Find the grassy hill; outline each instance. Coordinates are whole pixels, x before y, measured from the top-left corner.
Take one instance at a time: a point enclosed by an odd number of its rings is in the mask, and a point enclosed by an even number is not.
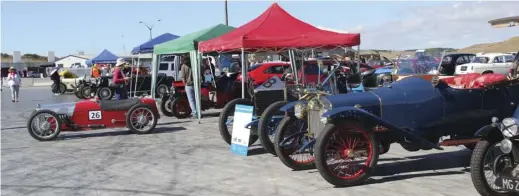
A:
[[[516,36],[502,42],[488,43],[478,44],[457,50],[457,52],[467,52],[471,53],[486,52],[517,52],[519,49],[519,36]]]
[[[48,62],[48,60],[46,56],[40,56],[36,54],[24,54],[22,57],[22,62],[24,62],[33,63]],[[3,63],[11,63],[13,60],[13,56],[5,53],[1,53],[0,56],[0,61]]]

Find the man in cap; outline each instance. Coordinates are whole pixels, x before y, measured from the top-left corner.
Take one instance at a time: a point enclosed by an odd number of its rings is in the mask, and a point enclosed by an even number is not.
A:
[[[115,68],[113,74],[113,83],[115,87],[115,93],[114,93],[116,100],[128,99],[128,95],[127,91],[126,86],[127,81],[131,79],[130,78],[125,76],[123,72],[124,64],[125,66],[126,62],[123,58],[119,58],[116,62]]]

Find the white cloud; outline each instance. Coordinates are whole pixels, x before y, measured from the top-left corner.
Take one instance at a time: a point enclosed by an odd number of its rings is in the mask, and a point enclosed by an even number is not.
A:
[[[404,10],[408,13],[399,21],[389,21],[376,26],[361,26],[348,29],[351,32],[360,32],[362,40],[361,48],[386,49],[406,49],[432,47],[449,47],[460,48],[484,42],[502,41],[513,36],[519,36],[519,27],[495,29],[491,27],[488,21],[493,19],[512,16],[519,16],[519,2],[450,2],[445,4],[425,7],[417,7],[411,10]]]

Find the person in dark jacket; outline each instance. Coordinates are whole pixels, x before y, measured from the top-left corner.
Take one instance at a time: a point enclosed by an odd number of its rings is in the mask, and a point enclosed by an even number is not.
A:
[[[60,67],[57,67],[51,72],[50,77],[53,82],[54,88],[52,90],[53,93],[55,93],[55,95],[59,95],[61,91],[60,90],[60,84],[61,84],[59,72],[60,71]]]

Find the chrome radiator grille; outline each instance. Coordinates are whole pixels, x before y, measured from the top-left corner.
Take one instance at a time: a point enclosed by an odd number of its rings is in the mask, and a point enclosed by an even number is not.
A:
[[[309,132],[314,134],[314,137],[317,137],[323,129],[325,125],[320,121],[320,117],[321,118],[318,110],[314,110],[310,109],[309,111],[308,109],[308,126]]]

